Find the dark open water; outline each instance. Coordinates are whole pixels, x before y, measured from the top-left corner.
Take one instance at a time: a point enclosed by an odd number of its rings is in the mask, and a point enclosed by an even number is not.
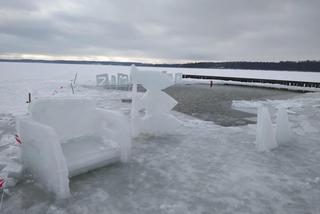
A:
[[[232,102],[234,100],[254,100],[277,99],[287,99],[300,94],[292,91],[273,89],[238,86],[215,85],[211,88],[206,84],[200,84],[192,85],[175,85],[165,90],[169,95],[176,99],[179,103],[174,109],[175,110],[198,118],[204,120],[213,121],[217,124],[224,126],[235,126],[256,123],[249,119],[256,116],[255,115],[235,110],[231,108]]]

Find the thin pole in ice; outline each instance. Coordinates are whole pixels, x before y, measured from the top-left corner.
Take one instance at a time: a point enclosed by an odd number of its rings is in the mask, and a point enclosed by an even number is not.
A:
[[[276,123],[277,124],[276,129],[276,137],[277,141],[280,145],[284,145],[288,143],[292,138],[292,133],[290,124],[288,119],[288,115],[287,111],[284,107],[280,107],[278,111]]]
[[[28,101],[25,102],[27,103],[31,103],[31,93],[28,93]]]
[[[74,90],[72,82],[70,84],[72,90],[72,94],[74,94]]]
[[[138,87],[136,82],[134,81],[132,81],[132,92],[131,113],[131,136],[135,136],[136,135],[136,131],[134,125],[135,127],[135,121],[138,113],[137,110],[137,92],[137,87]],[[131,66],[131,75],[132,77],[135,71],[136,73],[136,69],[137,69],[134,64],[132,65]]]
[[[73,81],[73,85],[77,84],[76,83],[77,78],[78,74],[79,73],[76,73]]]
[[[278,145],[277,143],[275,133],[272,124],[269,111],[267,107],[263,106],[262,106],[258,108],[258,110],[257,129],[256,136],[256,148],[258,152],[261,152],[268,151],[277,147]]]

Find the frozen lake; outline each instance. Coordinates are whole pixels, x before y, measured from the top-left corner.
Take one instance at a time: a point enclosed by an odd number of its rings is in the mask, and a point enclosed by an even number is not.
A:
[[[53,195],[46,192],[39,188],[36,181],[27,173],[16,186],[10,189],[10,194],[5,196],[1,213],[63,214],[72,213],[126,213],[130,214],[169,213],[193,214],[222,213],[286,213],[294,214],[307,213],[320,213],[320,146],[319,142],[320,118],[320,93],[308,94],[301,94],[297,97],[291,98],[297,93],[265,89],[224,86],[215,86],[211,88],[201,85],[185,85],[168,89],[168,93],[177,98],[182,105],[175,107],[186,115],[178,112],[173,113],[182,124],[181,128],[173,135],[158,137],[142,136],[133,140],[132,160],[127,164],[115,164],[72,178],[70,182],[72,197],[66,200],[56,200]],[[75,73],[79,73],[79,84],[76,90],[76,95],[96,98],[100,107],[108,109],[115,109],[127,113],[130,109],[130,103],[122,103],[120,99],[130,97],[129,92],[98,89],[95,86],[95,75],[110,70],[114,72],[128,72],[128,67],[61,65],[52,65],[34,64],[29,66],[23,65],[7,64],[1,69],[0,90],[0,167],[7,161],[14,161],[20,152],[14,140],[14,116],[26,112],[26,95],[29,91],[40,96],[71,96],[69,84]],[[287,146],[280,147],[271,152],[261,153],[256,152],[255,143],[256,125],[248,121],[253,115],[231,110],[231,100],[260,100],[271,99],[266,101],[271,106],[285,105],[290,111],[289,117],[294,134],[294,140]]]

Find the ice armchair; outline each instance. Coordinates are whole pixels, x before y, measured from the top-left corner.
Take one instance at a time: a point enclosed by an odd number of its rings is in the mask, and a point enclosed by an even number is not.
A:
[[[17,117],[17,130],[22,142],[22,159],[26,168],[29,169],[39,183],[48,190],[55,193],[60,198],[68,197],[70,193],[69,186],[69,177],[71,177],[118,161],[127,162],[130,154],[131,145],[130,132],[130,127],[125,117],[121,113],[97,108],[93,100],[81,98],[44,98],[34,100],[29,107],[29,114],[25,116]]]

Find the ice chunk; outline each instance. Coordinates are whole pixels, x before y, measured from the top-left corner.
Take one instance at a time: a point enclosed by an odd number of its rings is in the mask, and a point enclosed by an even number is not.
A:
[[[277,126],[276,127],[276,138],[279,145],[284,145],[291,141],[292,135],[291,127],[288,119],[288,115],[286,109],[282,107],[280,108],[279,108],[276,122]]]
[[[158,91],[159,91],[173,85],[173,81],[171,77],[165,73],[154,71],[149,71],[139,70],[134,66],[132,66],[131,69],[132,80],[133,84],[141,84],[148,90],[153,91],[151,92]]]
[[[256,147],[258,152],[268,151],[277,147],[278,146],[277,144],[275,135],[274,130],[272,125],[269,111],[267,107],[263,106],[260,106],[258,110],[257,128],[256,137]]]

